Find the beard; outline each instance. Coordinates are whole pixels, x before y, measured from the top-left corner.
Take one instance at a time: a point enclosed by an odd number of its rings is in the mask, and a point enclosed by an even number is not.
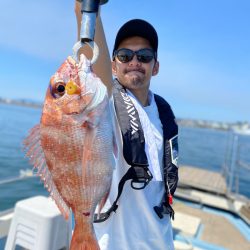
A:
[[[131,88],[135,87],[139,87],[139,86],[143,85],[145,76],[145,70],[141,68],[129,68],[124,70],[124,74],[126,77],[126,82]]]

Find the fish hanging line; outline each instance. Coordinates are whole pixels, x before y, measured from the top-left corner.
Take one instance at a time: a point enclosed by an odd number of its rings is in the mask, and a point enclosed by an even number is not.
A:
[[[92,66],[95,63],[98,58],[99,54],[99,49],[97,45],[94,41],[95,29],[96,24],[96,20],[98,13],[99,6],[100,4],[104,4],[109,1],[107,0],[77,0],[82,3],[81,4],[81,13],[83,14],[81,24],[80,39],[73,47],[73,56],[74,60],[78,62],[78,55],[79,51],[84,45],[88,45],[92,50],[93,52],[93,56],[90,62]]]

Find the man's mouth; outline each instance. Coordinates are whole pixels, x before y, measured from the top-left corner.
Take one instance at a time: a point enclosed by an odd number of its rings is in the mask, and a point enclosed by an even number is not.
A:
[[[145,70],[141,68],[128,68],[130,69],[126,69],[125,72],[126,73],[135,72],[139,72],[143,74],[145,74]]]

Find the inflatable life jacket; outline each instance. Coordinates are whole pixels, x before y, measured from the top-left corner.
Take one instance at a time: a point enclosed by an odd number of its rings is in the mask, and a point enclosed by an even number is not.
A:
[[[146,187],[153,177],[149,169],[149,165],[145,151],[145,139],[138,113],[126,91],[126,90],[115,78],[113,92],[114,103],[116,111],[116,114],[121,131],[123,140],[123,156],[127,163],[130,167],[127,172],[120,181],[118,187],[118,195],[108,211],[99,215],[95,215],[94,222],[101,222],[106,220],[112,212],[115,212],[118,207],[117,202],[121,196],[124,185],[126,181],[131,180],[131,187],[134,189],[142,189]],[[164,178],[165,194],[161,204],[157,204],[153,207],[159,218],[163,218],[163,214],[169,214],[174,220],[174,212],[171,206],[172,202],[172,197],[176,189],[178,180],[178,167],[177,163],[178,155],[178,127],[175,121],[175,117],[169,104],[161,97],[155,94],[154,95],[155,101],[159,112],[159,116],[163,127],[164,149],[164,155],[163,174]]]

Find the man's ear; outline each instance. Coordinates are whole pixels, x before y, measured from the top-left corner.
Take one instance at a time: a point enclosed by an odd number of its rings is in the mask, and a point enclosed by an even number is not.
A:
[[[152,76],[154,76],[158,74],[159,70],[159,63],[160,62],[156,61],[153,68],[152,72]]]
[[[117,72],[116,62],[114,61],[112,61],[111,64],[112,69],[112,73],[115,77],[116,76]]]

